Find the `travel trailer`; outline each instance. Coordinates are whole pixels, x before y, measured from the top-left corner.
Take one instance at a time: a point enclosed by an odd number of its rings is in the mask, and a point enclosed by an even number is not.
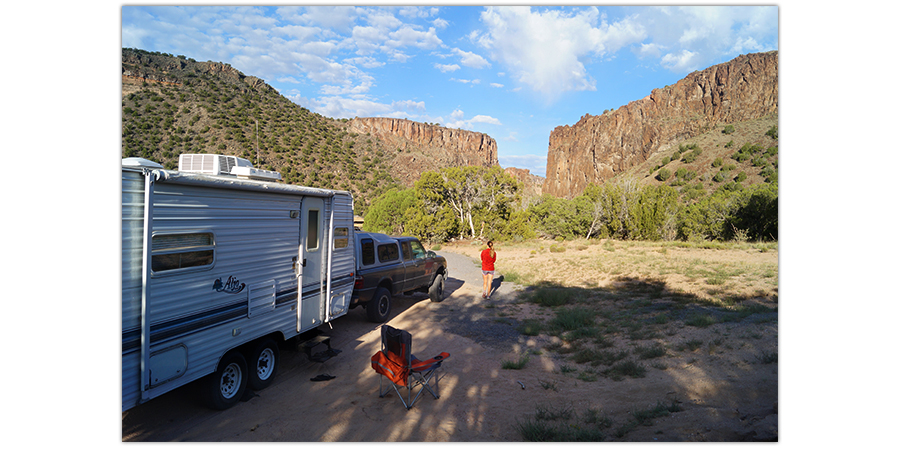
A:
[[[280,344],[348,313],[355,280],[355,244],[352,194],[342,191],[295,186],[277,182],[279,173],[255,168],[248,160],[226,155],[181,154],[178,171],[168,170],[149,160],[128,157],[122,161],[122,411],[196,380],[206,403],[215,409],[225,409],[239,402],[246,388],[257,391],[271,384],[277,370]]]

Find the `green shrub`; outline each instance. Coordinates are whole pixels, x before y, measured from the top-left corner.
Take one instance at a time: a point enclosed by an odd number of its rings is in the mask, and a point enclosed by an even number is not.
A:
[[[777,125],[775,125],[766,132],[766,136],[768,136],[772,138],[773,139],[778,139],[778,129]]]
[[[550,325],[555,328],[564,331],[572,331],[580,328],[592,326],[594,322],[595,313],[591,310],[586,308],[575,307],[573,308],[560,308],[557,312],[555,318],[550,321]]]
[[[666,168],[663,168],[659,170],[659,172],[656,178],[660,181],[666,181],[671,175],[671,171]]]
[[[726,125],[722,131],[723,134],[730,134],[734,133],[735,129],[734,129],[733,125]]]
[[[713,181],[718,182],[723,182],[724,180],[728,178],[728,173],[724,171],[720,171],[713,177]]]
[[[723,165],[723,161],[721,157],[716,157],[712,164],[712,167],[717,168],[721,167]]]

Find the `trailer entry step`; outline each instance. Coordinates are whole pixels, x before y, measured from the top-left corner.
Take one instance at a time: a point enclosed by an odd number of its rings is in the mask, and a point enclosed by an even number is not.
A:
[[[306,354],[311,361],[322,363],[335,356],[341,352],[341,350],[333,349],[330,344],[330,337],[320,335],[301,343],[298,348],[306,353]],[[328,349],[312,354],[313,349],[320,345],[325,345]]]

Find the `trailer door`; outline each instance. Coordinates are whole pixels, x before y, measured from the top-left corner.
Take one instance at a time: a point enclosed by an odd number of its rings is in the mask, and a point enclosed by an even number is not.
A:
[[[325,207],[323,198],[305,197],[301,209],[300,248],[300,260],[301,272],[298,283],[299,288],[298,293],[298,332],[306,331],[321,324],[324,316],[324,307],[321,301],[321,291],[325,289],[324,281],[323,250],[325,246],[323,230]]]

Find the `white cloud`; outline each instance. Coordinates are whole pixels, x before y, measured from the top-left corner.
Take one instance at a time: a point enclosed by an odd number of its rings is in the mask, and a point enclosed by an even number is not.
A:
[[[340,32],[349,32],[356,20],[363,11],[355,6],[308,6],[304,8],[304,13],[296,18],[305,23],[321,25],[323,28],[330,29]]]
[[[744,38],[738,38],[734,46],[730,49],[730,53],[740,54],[745,53],[760,52],[766,50],[763,46],[758,43],[751,37]]]
[[[642,26],[628,17],[610,25],[595,7],[583,9],[570,13],[565,13],[558,10],[535,11],[530,7],[487,7],[480,17],[486,28],[484,35],[469,35],[491,52],[494,59],[506,65],[517,81],[544,95],[551,102],[564,92],[573,91],[596,90],[596,81],[587,73],[583,61],[595,55],[604,55],[614,52],[623,46],[640,41],[646,35]]]
[[[644,24],[647,34],[647,39],[634,49],[638,57],[657,59],[661,66],[674,72],[681,73],[706,67],[742,53],[766,51],[777,48],[778,32],[778,6],[665,6],[661,7],[625,8],[634,14],[635,20]]]
[[[461,63],[465,66],[474,68],[479,69],[486,67],[491,67],[490,63],[483,57],[472,52],[464,51],[458,48],[454,48],[453,52],[461,58]]]
[[[449,22],[443,19],[439,18],[438,18],[431,22],[436,28],[440,29],[444,29],[450,26]]]
[[[490,83],[490,86],[496,88],[503,88],[504,86],[503,84],[497,83]]]
[[[439,46],[442,42],[437,36],[434,28],[430,28],[427,32],[417,30],[409,26],[405,26],[395,31],[389,33],[390,38],[385,43],[386,46],[393,48],[406,47],[433,48]]]
[[[358,57],[356,58],[350,58],[345,60],[344,59],[345,63],[363,67],[368,68],[374,68],[381,67],[386,64],[371,57]]]
[[[452,72],[460,69],[460,66],[456,64],[445,65],[436,63],[435,62],[434,67],[445,73],[448,72]]]
[[[475,115],[468,123],[481,123],[497,125],[502,125],[498,119],[485,115]]]
[[[437,13],[439,9],[435,7],[417,6],[405,6],[400,8],[399,15],[406,17],[413,19],[418,18],[427,18],[432,16]]]
[[[285,96],[296,103],[306,106],[311,110],[323,115],[334,118],[373,117],[383,117],[416,118],[420,116],[419,112],[424,112],[425,108],[424,102],[408,100],[389,103],[378,102],[367,96],[352,96],[348,97],[334,96],[326,96],[311,100],[300,96],[299,94]]]
[[[697,69],[700,62],[699,54],[685,49],[677,54],[670,53],[663,56],[660,62],[662,66],[674,72],[689,72]]]
[[[456,109],[450,115],[451,120],[445,122],[442,120],[437,121],[443,123],[444,123],[446,127],[463,129],[468,130],[474,130],[474,124],[480,124],[503,125],[498,119],[485,115],[476,115],[469,119],[465,119],[463,110]]]
[[[477,85],[475,84],[480,84],[481,81],[478,79],[471,80],[467,79],[461,79],[451,78],[450,81],[459,82],[459,83]]]

